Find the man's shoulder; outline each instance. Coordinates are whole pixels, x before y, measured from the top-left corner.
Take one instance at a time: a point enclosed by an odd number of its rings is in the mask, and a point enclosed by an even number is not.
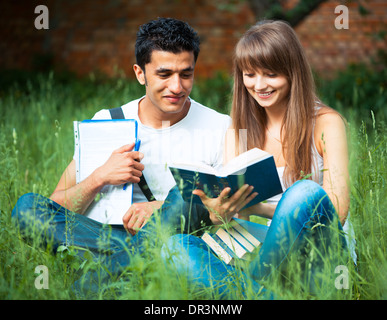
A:
[[[137,115],[138,113],[138,107],[139,101],[143,99],[145,97],[141,97],[131,101],[121,106],[121,107],[126,117],[127,119],[128,117],[126,116],[128,113],[128,115],[133,113]]]
[[[137,110],[138,103],[141,98],[139,98],[131,101],[121,106],[122,109],[124,113],[126,119],[137,118]],[[109,109],[102,109],[95,113],[95,114],[92,119],[95,120],[111,119],[110,111],[110,107]]]
[[[191,107],[192,107],[195,114],[195,118],[201,118],[206,119],[211,121],[222,122],[229,124],[231,120],[230,116],[225,114],[223,114],[202,104],[195,101],[195,100],[191,99]]]

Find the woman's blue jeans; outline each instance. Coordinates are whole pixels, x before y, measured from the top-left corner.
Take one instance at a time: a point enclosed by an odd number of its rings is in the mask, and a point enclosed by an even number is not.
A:
[[[340,250],[346,246],[341,225],[334,207],[323,188],[315,182],[308,180],[301,180],[286,190],[278,204],[264,242],[257,255],[246,270],[241,272],[232,266],[224,263],[214,255],[202,239],[191,235],[178,235],[172,236],[163,251],[166,260],[173,262],[179,274],[184,274],[193,285],[200,287],[209,287],[218,284],[218,293],[224,297],[229,297],[232,293],[229,288],[234,287],[242,288],[242,293],[245,288],[252,288],[256,293],[260,292],[265,293],[267,298],[273,297],[271,293],[267,292],[258,284],[275,270],[286,268],[286,261],[293,252],[303,256],[307,255],[307,244],[314,246],[319,253],[315,259],[315,268],[319,267],[328,256],[340,257]],[[335,268],[339,262],[331,261]]]

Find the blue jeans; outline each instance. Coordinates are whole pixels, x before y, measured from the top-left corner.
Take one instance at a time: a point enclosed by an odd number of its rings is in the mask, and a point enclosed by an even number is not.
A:
[[[326,257],[330,256],[330,249],[339,251],[346,246],[344,235],[335,209],[326,193],[321,186],[311,180],[303,180],[297,182],[284,193],[278,204],[264,242],[257,255],[246,270],[241,271],[230,265],[225,264],[213,254],[211,250],[202,239],[189,235],[175,235],[171,237],[163,252],[165,259],[173,262],[179,274],[184,274],[195,287],[208,287],[215,284],[219,294],[223,297],[229,297],[236,293],[230,292],[231,287],[244,289],[251,288],[257,293],[262,293],[264,298],[274,298],[273,294],[260,286],[259,282],[269,276],[273,270],[286,268],[286,260],[290,257],[290,253],[296,253],[302,256],[307,256],[307,243],[312,243],[321,254],[316,256],[314,267],[319,268]],[[341,253],[331,255],[336,259],[341,256]],[[337,266],[338,261],[334,261],[332,265]],[[338,247],[334,246],[338,243]]]
[[[75,246],[82,249],[77,252],[81,258],[84,252],[83,248],[93,253],[95,261],[103,264],[112,273],[117,274],[130,264],[132,256],[137,253],[142,254],[146,248],[143,244],[146,237],[147,245],[156,241],[156,227],[173,233],[188,233],[197,230],[210,223],[208,212],[203,205],[190,204],[183,201],[178,188],[174,187],[169,193],[161,209],[150,218],[148,222],[133,238],[122,225],[109,226],[68,210],[51,200],[38,194],[30,193],[24,195],[19,198],[12,212],[12,218],[17,224],[24,239],[32,245],[39,243],[45,247],[49,245],[55,253],[60,245]]]

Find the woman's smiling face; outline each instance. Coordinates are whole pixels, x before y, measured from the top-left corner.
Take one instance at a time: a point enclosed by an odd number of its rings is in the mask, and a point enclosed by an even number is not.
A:
[[[263,70],[259,69],[254,71],[243,71],[243,82],[246,88],[252,97],[257,101],[259,105],[265,108],[272,107],[281,106],[285,106],[287,102],[290,89],[290,85],[288,80],[285,76],[274,73],[268,70]]]

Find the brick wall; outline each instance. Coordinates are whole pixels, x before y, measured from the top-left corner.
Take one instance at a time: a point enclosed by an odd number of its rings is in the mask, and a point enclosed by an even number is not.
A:
[[[67,68],[81,75],[97,70],[112,76],[118,69],[133,77],[134,49],[135,36],[139,25],[159,16],[179,18],[186,21],[197,30],[202,40],[201,51],[196,71],[197,76],[210,76],[218,70],[231,71],[233,47],[240,36],[255,20],[247,1],[239,1],[222,0],[216,1],[194,0],[129,0],[68,0],[64,1],[54,0],[39,1],[26,0],[2,1],[0,5],[0,68],[24,68],[29,69],[49,63],[49,52],[53,55],[53,65],[57,68]],[[314,69],[327,75],[338,69],[343,69],[349,62],[368,62],[378,49],[386,49],[386,41],[377,40],[372,36],[380,31],[387,30],[387,1],[374,0],[364,1],[331,1],[324,3],[299,24],[296,29]],[[349,30],[337,30],[334,25],[335,18],[334,9],[338,4],[346,4],[349,9]],[[34,26],[34,21],[37,16],[33,11],[38,4],[45,4],[49,10],[49,30],[37,30]],[[361,2],[370,13],[364,16],[359,14],[358,2]],[[286,5],[290,6],[298,1],[288,0]]]
[[[375,0],[368,1],[331,1],[321,4],[319,8],[313,12],[297,26],[296,31],[306,51],[309,60],[314,69],[318,72],[329,76],[336,70],[344,69],[349,63],[365,62],[364,63],[370,64],[371,60],[376,57],[378,50],[382,50],[387,51],[386,35],[383,39],[378,39],[377,35],[381,32],[387,32],[387,1]],[[340,14],[334,14],[335,7],[341,4],[345,4],[348,8],[349,20],[349,29],[336,29],[334,21]],[[361,14],[359,11],[359,2],[363,5],[363,12],[368,10],[368,14]]]

